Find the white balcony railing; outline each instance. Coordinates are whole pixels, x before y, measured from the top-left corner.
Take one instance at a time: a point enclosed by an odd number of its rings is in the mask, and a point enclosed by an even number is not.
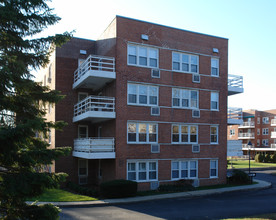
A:
[[[242,76],[234,75],[228,75],[228,95],[234,95],[232,94],[242,93],[243,91],[243,78]]]
[[[102,137],[104,138],[83,138],[75,139],[74,142],[74,147],[73,156],[89,159],[102,159],[115,158],[115,145],[114,138],[108,138]]]
[[[271,126],[276,126],[276,119],[272,119],[271,122]]]
[[[248,144],[242,144],[242,148],[248,148]],[[251,148],[255,148],[255,146],[256,145],[252,144]]]
[[[115,58],[95,55],[90,55],[78,68],[74,73],[74,81],[73,88],[83,87],[86,88],[95,88],[96,90],[103,86],[106,83],[111,81],[116,78],[115,73]]]
[[[274,142],[272,145],[271,143],[271,148],[276,148],[276,144]]]
[[[238,136],[239,138],[244,139],[242,138],[247,139],[252,139],[250,138],[254,139],[255,137],[254,133],[250,133],[248,132],[246,133],[239,133]]]
[[[276,131],[272,131],[274,132],[271,132],[271,138],[276,138]]]
[[[240,125],[239,128],[251,128],[255,127],[255,122],[242,122],[244,123]]]
[[[94,96],[88,96],[88,97],[84,99],[78,103],[74,106],[74,115],[73,122],[79,121],[82,120],[87,120],[99,119],[98,121],[101,119],[111,119],[115,118],[115,99],[114,97]]]
[[[241,124],[243,122],[242,119],[243,117],[242,108],[238,108],[230,107],[228,109],[228,124]]]

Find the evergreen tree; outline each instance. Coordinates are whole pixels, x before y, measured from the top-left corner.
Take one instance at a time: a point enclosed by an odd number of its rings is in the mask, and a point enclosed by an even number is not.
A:
[[[49,188],[57,187],[60,181],[65,180],[66,174],[48,173],[43,170],[44,165],[49,165],[60,156],[70,153],[70,148],[66,148],[49,149],[49,145],[45,140],[36,137],[36,133],[42,133],[47,139],[47,132],[51,129],[60,129],[64,126],[64,122],[47,122],[44,118],[46,113],[44,108],[40,108],[42,104],[56,103],[63,97],[56,91],[52,91],[48,88],[34,81],[34,77],[32,71],[46,66],[49,61],[49,57],[55,46],[59,46],[66,42],[71,37],[69,33],[46,37],[47,38],[35,38],[35,35],[42,32],[47,27],[55,24],[60,20],[47,5],[47,0],[0,0],[0,219],[58,219],[59,208],[52,205],[45,205],[39,206],[35,204],[28,205],[25,202],[28,198],[39,195]]]

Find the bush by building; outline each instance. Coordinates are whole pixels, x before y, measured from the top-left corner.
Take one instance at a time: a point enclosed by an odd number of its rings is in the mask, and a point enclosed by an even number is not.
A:
[[[72,182],[68,182],[67,184],[67,188],[71,190],[76,193],[83,195],[84,195],[92,197],[97,197],[95,198],[99,197],[99,193],[98,190],[87,187],[81,186],[77,184]]]
[[[189,191],[194,190],[193,181],[191,180],[183,180],[185,179],[177,181],[176,181],[169,184],[163,184],[158,187],[158,191],[163,192],[178,192]]]
[[[231,184],[239,185],[240,184],[249,184],[250,182],[250,178],[246,172],[239,170],[233,170],[232,177],[231,175],[228,179],[228,183]]]
[[[116,180],[105,182],[100,185],[100,195],[105,198],[120,198],[136,196],[137,190],[137,182],[131,181],[129,180],[120,179]]]

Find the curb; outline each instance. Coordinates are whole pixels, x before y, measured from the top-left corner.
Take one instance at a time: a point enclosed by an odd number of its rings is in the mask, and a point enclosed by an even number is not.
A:
[[[251,185],[240,186],[224,188],[204,190],[194,191],[175,193],[164,194],[149,196],[143,196],[126,198],[118,199],[110,199],[93,201],[73,202],[39,202],[36,204],[46,204],[50,203],[56,206],[61,207],[70,207],[83,206],[81,207],[88,206],[99,206],[119,204],[131,203],[148,201],[164,199],[170,199],[184,197],[186,198],[191,197],[197,197],[209,195],[220,194],[230,192],[244,191],[262,189],[270,188],[272,183],[264,181],[255,179],[256,182],[258,182],[257,184]]]

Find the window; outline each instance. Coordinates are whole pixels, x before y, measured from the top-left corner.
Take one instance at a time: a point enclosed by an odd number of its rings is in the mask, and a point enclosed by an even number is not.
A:
[[[218,161],[216,160],[210,160],[210,178],[214,178],[218,177]]]
[[[158,57],[158,49],[133,45],[128,45],[128,63],[129,65],[133,65],[149,67],[158,67],[159,58]]]
[[[183,72],[196,73],[200,72],[199,71],[199,57],[195,55],[191,55],[182,53],[178,53],[174,52],[172,54],[172,70]]]
[[[157,179],[157,162],[155,161],[136,161],[134,162],[128,162],[127,165],[127,179],[130,180],[139,182],[148,181],[156,181]]]
[[[268,139],[263,139],[262,142],[263,147],[264,146],[268,146]]]
[[[257,146],[260,146],[260,139],[257,139]]]
[[[219,59],[215,58],[211,58],[211,75],[214,76],[219,76]]]
[[[198,108],[198,91],[193,90],[179,89],[173,88],[172,91],[172,105],[173,107],[186,108]]]
[[[262,131],[263,136],[264,135],[268,135],[269,131],[269,129],[267,128],[263,128]]]
[[[154,86],[143,85],[133,84],[128,84],[128,104],[141,105],[158,106],[158,95],[159,91],[158,87]]]
[[[79,125],[78,128],[78,138],[87,138],[88,136],[88,126],[86,125]]]
[[[211,126],[210,129],[210,140],[211,144],[217,144],[218,142],[218,126]]]
[[[157,132],[158,126],[157,124],[145,123],[130,123],[132,122],[128,123],[128,143],[157,143],[158,141],[158,137]]]
[[[263,117],[262,120],[263,120],[263,124],[268,124],[269,122],[269,118],[267,117]]]
[[[258,127],[257,131],[257,135],[260,135],[260,129]]]
[[[235,129],[230,129],[230,134],[231,136],[235,135]]]
[[[79,184],[85,184],[87,183],[88,169],[88,160],[84,159],[79,159],[78,162],[78,172],[79,180]]]
[[[211,110],[219,110],[219,93],[217,92],[211,92]]]
[[[172,161],[171,166],[171,178],[172,180],[181,179],[193,179],[197,178],[198,168],[197,161]]]
[[[198,127],[194,125],[172,125],[172,143],[182,143],[186,144],[191,143],[197,143],[198,141]]]
[[[257,120],[257,124],[260,124],[260,117],[258,117]]]

